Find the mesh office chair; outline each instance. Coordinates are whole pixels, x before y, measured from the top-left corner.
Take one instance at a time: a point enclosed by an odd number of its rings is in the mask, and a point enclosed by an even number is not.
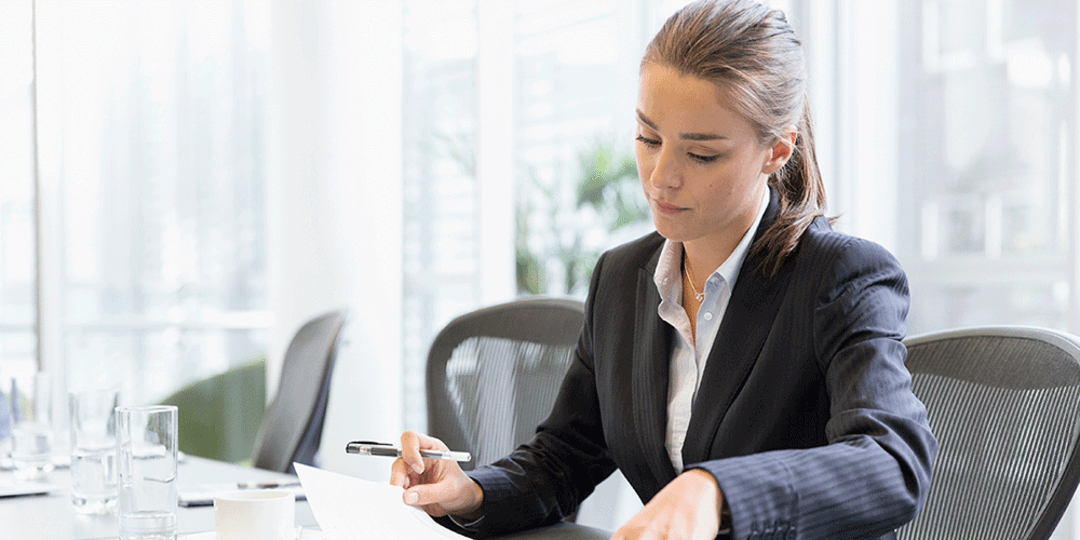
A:
[[[907,366],[913,374],[913,391],[928,407],[929,423],[940,444],[928,500],[917,518],[898,532],[903,540],[975,538],[989,540],[1048,540],[1066,508],[1080,477],[1080,454],[1076,451],[1080,432],[1080,341],[1075,337],[1043,329],[1012,327],[988,327],[933,333],[909,338]]]
[[[531,440],[539,423],[547,417],[569,365],[570,357],[579,338],[584,319],[584,305],[574,299],[530,298],[481,309],[461,316],[447,324],[434,340],[430,349],[427,365],[428,432],[452,448],[472,452],[473,461],[461,465],[467,469],[492,462],[508,454],[518,445]]]
[[[297,332],[287,349],[276,395],[263,417],[255,447],[254,467],[282,472],[293,472],[293,461],[315,466],[315,454],[319,447],[328,400],[331,377],[335,360],[338,335],[346,319],[346,311],[338,310],[321,315],[304,324]]]
[[[492,462],[510,453],[515,447],[532,439],[537,425],[549,415],[581,333],[584,320],[584,304],[576,299],[528,298],[477,310],[458,317],[446,325],[433,341],[429,352],[426,375],[429,434],[440,439],[453,449],[462,449],[474,455],[471,462],[460,464],[466,470]],[[563,523],[548,529],[548,537],[581,540],[607,540],[611,532],[572,523],[575,516],[568,516]]]

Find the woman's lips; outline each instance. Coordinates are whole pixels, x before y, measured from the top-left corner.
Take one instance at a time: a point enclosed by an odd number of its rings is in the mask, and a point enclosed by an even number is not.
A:
[[[659,212],[663,214],[671,215],[679,213],[688,209],[682,208],[672,204],[663,202],[657,200],[653,200],[653,204],[655,209]]]

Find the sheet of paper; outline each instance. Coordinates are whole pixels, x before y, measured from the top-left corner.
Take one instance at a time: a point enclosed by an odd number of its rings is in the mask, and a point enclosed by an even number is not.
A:
[[[295,469],[307,496],[308,502],[319,525],[327,540],[386,540],[397,539],[420,540],[448,539],[461,540],[466,538],[441,526],[422,510],[406,505],[402,499],[403,489],[384,483],[378,483],[318,469],[294,462]]]
[[[27,481],[19,481],[15,480],[9,481],[0,479],[0,498],[13,497],[29,495],[39,495],[61,490],[63,486],[48,483]]]

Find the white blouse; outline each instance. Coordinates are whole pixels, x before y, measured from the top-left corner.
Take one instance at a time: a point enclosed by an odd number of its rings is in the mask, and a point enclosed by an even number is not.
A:
[[[729,302],[734,285],[753,238],[768,205],[770,192],[766,188],[755,220],[732,253],[709,277],[705,285],[704,298],[697,313],[696,336],[692,336],[688,315],[682,304],[683,277],[682,266],[683,247],[681,242],[665,240],[653,279],[662,298],[658,308],[658,316],[677,330],[680,338],[676,340],[669,368],[668,417],[666,449],[677,473],[681,473],[684,467],[682,453],[693,404],[705,367],[706,362]]]

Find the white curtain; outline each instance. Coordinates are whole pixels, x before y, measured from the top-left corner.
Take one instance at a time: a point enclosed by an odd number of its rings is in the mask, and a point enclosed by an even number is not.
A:
[[[401,200],[401,5],[395,0],[362,2],[281,0],[273,2],[269,96],[268,206],[271,309],[275,315],[269,358],[279,362],[295,330],[307,320],[327,310],[345,307],[351,311],[336,364],[321,449],[321,466],[381,481],[388,478],[390,462],[344,455],[346,442],[358,439],[395,440],[401,430]],[[281,368],[279,363],[268,370],[271,395]]]

